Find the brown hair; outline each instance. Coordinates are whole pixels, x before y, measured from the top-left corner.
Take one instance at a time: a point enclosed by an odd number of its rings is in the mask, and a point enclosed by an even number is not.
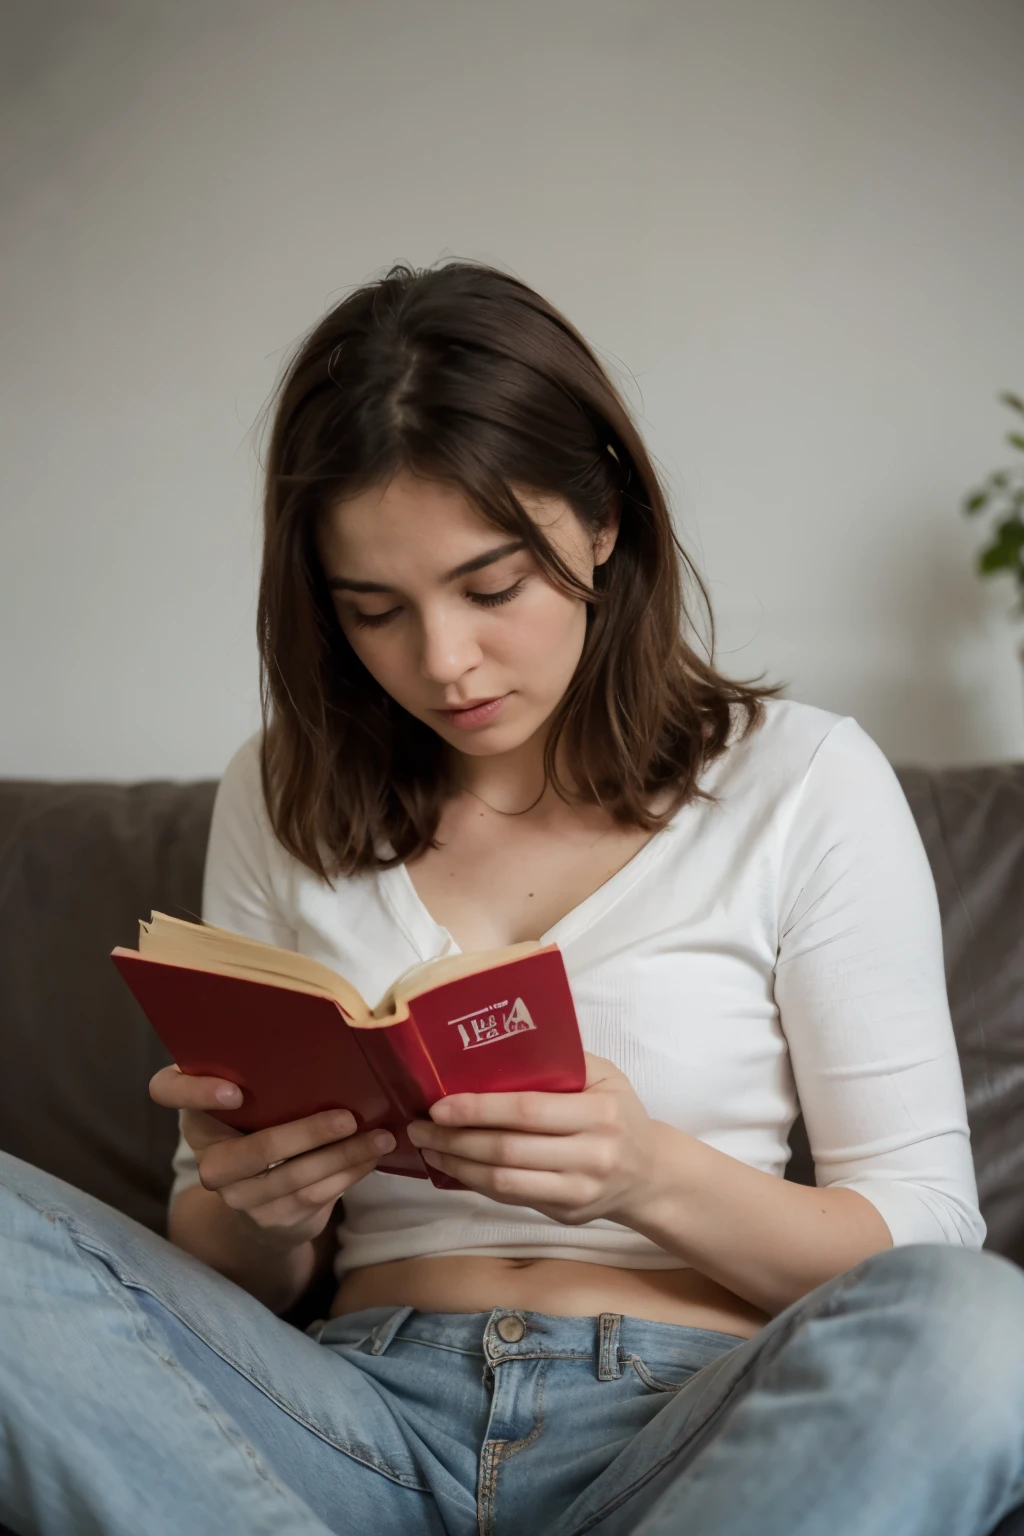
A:
[[[711,617],[706,590],[677,539],[658,477],[622,399],[584,339],[558,311],[525,284],[489,266],[456,260],[427,270],[394,265],[383,279],[360,287],[324,316],[300,344],[279,386],[266,466],[264,546],[257,619],[263,728],[260,770],[268,812],[278,840],[301,862],[323,878],[401,864],[433,846],[443,804],[452,790],[442,738],[392,700],[356,657],[339,624],[314,545],[318,521],[337,499],[389,481],[401,469],[458,486],[492,524],[523,539],[555,586],[587,602],[587,631],[578,668],[552,720],[545,751],[544,772],[564,799],[554,760],[560,739],[578,802],[603,805],[621,825],[655,831],[689,800],[704,796],[697,777],[726,746],[737,711],[743,734],[762,721],[762,699],[778,691],[721,677],[707,661],[689,645],[682,595],[688,574]],[[594,536],[618,501],[621,517],[614,551],[595,571],[593,590],[574,578],[515,495],[513,485],[562,497]],[[667,786],[673,791],[667,810],[653,816],[646,803]]]

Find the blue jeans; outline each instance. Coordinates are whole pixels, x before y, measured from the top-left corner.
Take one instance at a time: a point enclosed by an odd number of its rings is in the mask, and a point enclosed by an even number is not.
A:
[[[924,1245],[886,1251],[802,1298],[751,1339],[620,1316],[562,1317],[530,1312],[435,1314],[385,1306],[296,1330],[211,1269],[101,1203],[28,1165],[0,1154],[0,1519],[21,1536],[234,1536],[311,1536],[328,1532],[401,1536],[626,1536],[983,1536],[1024,1499],[1024,1274],[999,1257]]]

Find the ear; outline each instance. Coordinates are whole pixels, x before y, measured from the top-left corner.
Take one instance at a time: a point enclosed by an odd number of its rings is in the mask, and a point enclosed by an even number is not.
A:
[[[616,543],[620,525],[621,509],[619,498],[616,496],[610,506],[606,522],[594,540],[593,545],[593,558],[595,566],[605,563],[612,553]]]

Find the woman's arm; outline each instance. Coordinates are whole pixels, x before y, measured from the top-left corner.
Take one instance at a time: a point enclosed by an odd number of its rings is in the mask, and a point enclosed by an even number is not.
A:
[[[811,1290],[892,1244],[891,1232],[876,1208],[856,1191],[843,1188],[808,1188],[757,1170],[669,1126],[655,1123],[655,1160],[658,1172],[616,1218],[772,1316]]]
[[[417,1121],[413,1138],[443,1154],[437,1165],[494,1199],[533,1206],[571,1225],[603,1216],[632,1228],[771,1314],[874,1252],[902,1242],[950,1242],[978,1248],[985,1234],[977,1203],[962,1083],[945,989],[940,922],[934,884],[916,826],[892,770],[877,747],[852,720],[842,720],[827,735],[806,775],[782,841],[775,995],[820,1186],[810,1190],[748,1166],[675,1128],[650,1120],[624,1076],[609,1063],[590,1057],[588,1086],[581,1095],[460,1095],[433,1107],[430,1124]]]
[[[229,1209],[217,1193],[196,1185],[183,1189],[170,1208],[167,1233],[171,1241],[240,1286],[277,1314],[287,1312],[301,1297],[319,1274],[328,1268],[337,1246],[333,1227],[329,1221],[318,1237],[287,1250],[270,1243],[244,1212]]]

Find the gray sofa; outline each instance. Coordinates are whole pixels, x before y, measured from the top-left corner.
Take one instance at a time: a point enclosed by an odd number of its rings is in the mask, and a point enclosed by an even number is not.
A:
[[[163,1231],[176,1127],[174,1116],[149,1101],[146,1082],[168,1057],[107,957],[114,944],[136,945],[138,919],[153,909],[198,918],[205,847],[216,782],[68,783],[0,780],[0,972],[3,999],[0,1038],[0,1146],[97,1196],[156,1231]],[[1024,770],[1024,764],[935,771],[910,768],[897,770],[931,860],[942,912],[948,989],[962,1064],[988,1246],[1024,1266]],[[798,1121],[788,1177],[813,1184],[806,1144]],[[315,1315],[323,1297],[313,1295],[297,1311],[294,1322]],[[1023,1513],[1004,1523],[999,1536],[1024,1530]]]

